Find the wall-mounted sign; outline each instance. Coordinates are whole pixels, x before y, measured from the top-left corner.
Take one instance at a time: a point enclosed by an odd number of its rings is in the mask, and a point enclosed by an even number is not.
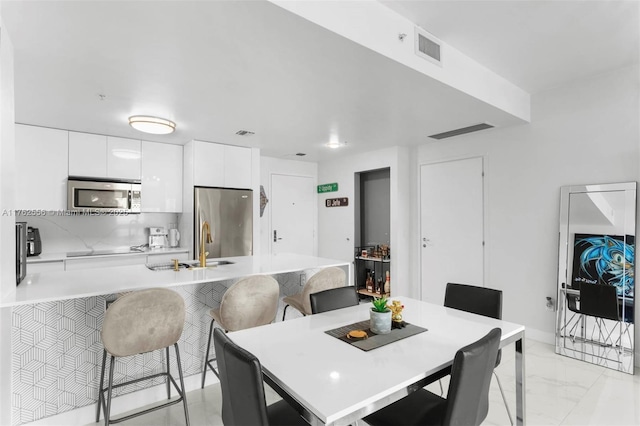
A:
[[[330,183],[328,184],[317,185],[317,193],[335,192],[338,191],[338,183]]]
[[[328,207],[339,207],[348,206],[348,200],[347,196],[342,198],[334,198],[326,199],[325,202],[325,206]]]

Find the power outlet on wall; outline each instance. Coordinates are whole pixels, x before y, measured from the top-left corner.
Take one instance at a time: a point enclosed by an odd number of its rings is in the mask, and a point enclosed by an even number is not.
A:
[[[300,276],[300,286],[304,286],[306,282],[306,273],[301,273]]]
[[[546,309],[549,311],[555,311],[555,302],[553,298],[551,297],[546,297]]]

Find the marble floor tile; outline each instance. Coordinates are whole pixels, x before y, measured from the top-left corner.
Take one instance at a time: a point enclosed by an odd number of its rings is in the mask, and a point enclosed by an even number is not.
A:
[[[559,425],[640,425],[640,374],[630,375],[555,354],[555,346],[528,340],[525,344],[526,398],[527,425]],[[187,393],[190,421],[192,426],[221,426],[221,396],[219,384],[215,384],[202,389]],[[121,423],[128,426],[159,425],[184,425],[183,405],[177,404],[171,407]],[[513,345],[504,349],[500,366],[496,370],[501,380],[512,414],[515,418],[515,359]],[[483,425],[509,426],[509,420],[495,377],[491,382],[489,413]],[[280,397],[266,385],[267,403],[273,403]],[[439,395],[440,388],[437,381],[426,388]],[[445,396],[448,386],[448,378],[443,378],[442,383]]]

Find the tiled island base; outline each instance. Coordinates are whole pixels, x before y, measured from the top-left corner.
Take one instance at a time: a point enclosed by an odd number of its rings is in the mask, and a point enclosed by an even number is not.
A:
[[[18,306],[12,309],[12,395],[13,425],[20,425],[96,403],[97,399],[103,350],[100,335],[106,300],[114,299],[115,295],[100,296]],[[172,288],[184,298],[186,306],[185,328],[179,343],[185,377],[202,373],[210,320],[209,309],[218,307],[226,289],[238,279],[208,283],[188,285]],[[155,352],[119,359],[114,372],[114,383],[142,376],[143,371],[147,373],[165,371],[165,351]],[[301,274],[308,279],[319,270],[310,269],[301,271],[273,275],[281,287],[281,298],[301,291]],[[155,379],[114,390],[115,396],[163,383],[164,379]],[[171,355],[172,371],[176,371],[175,356]],[[281,305],[276,319],[283,317]],[[88,418],[82,420],[80,424],[94,421]]]

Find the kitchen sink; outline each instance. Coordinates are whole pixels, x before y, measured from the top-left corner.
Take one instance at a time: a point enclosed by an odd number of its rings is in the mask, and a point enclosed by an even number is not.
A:
[[[174,269],[174,263],[172,262],[161,262],[163,263],[146,264],[145,266],[149,269],[153,271],[157,271],[172,270]],[[191,267],[191,265],[187,263],[181,262],[178,263],[178,268],[181,269],[187,269]]]
[[[220,266],[234,264],[234,262],[223,260],[208,260],[206,267],[199,267],[199,261],[193,260],[194,261],[178,262],[178,269],[199,269],[214,268]],[[151,270],[155,271],[174,270],[174,262],[161,262],[163,263],[146,264],[146,267]]]
[[[207,267],[216,266],[220,266],[225,265],[234,264],[234,262],[232,262],[224,260],[213,260],[209,261],[209,259],[206,264],[207,264]],[[199,265],[199,261],[197,264]]]
[[[234,264],[234,262],[232,262],[224,260],[215,260],[211,259],[213,260],[207,260],[206,266],[201,268],[199,260],[198,262],[198,260],[187,262],[192,265],[190,269],[200,269],[215,268],[219,266]]]

